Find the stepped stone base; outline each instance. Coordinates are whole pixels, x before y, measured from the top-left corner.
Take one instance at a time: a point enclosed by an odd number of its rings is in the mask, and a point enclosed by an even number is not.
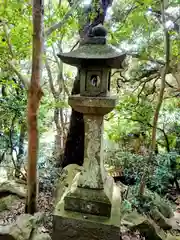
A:
[[[105,184],[106,193],[110,200],[112,208],[111,209],[111,214],[110,218],[106,217],[89,214],[82,213],[74,211],[64,210],[64,198],[68,194],[69,190],[68,188],[61,197],[61,198],[57,203],[53,216],[53,233],[52,240],[60,240],[58,239],[67,240],[108,240],[112,239],[115,240],[119,240],[120,224],[120,215],[121,195],[120,188],[109,178]]]
[[[119,240],[119,227],[114,226],[103,223],[103,219],[102,221],[99,217],[99,222],[95,221],[97,222],[88,221],[88,219],[84,219],[82,215],[79,219],[68,218],[66,217],[54,216],[54,221],[53,226],[54,226],[52,239],[55,240],[60,240],[58,239],[67,240],[108,240],[112,239],[115,240]]]
[[[71,192],[65,196],[64,201],[64,209],[67,210],[90,214],[101,216],[110,217],[111,213],[111,203],[106,195],[104,191],[104,189],[100,190],[90,189],[81,188],[77,187],[75,191],[76,192]]]

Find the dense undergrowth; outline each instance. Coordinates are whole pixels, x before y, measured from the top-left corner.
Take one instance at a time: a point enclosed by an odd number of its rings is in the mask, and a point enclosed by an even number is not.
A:
[[[115,171],[119,172],[115,178],[120,181],[127,185],[136,185],[140,183],[143,173],[146,168],[152,168],[154,172],[148,176],[146,184],[149,189],[158,193],[159,194],[164,195],[168,192],[169,188],[176,184],[177,190],[179,190],[177,184],[178,186],[178,181],[180,177],[180,171],[178,159],[179,159],[179,155],[175,152],[158,154],[155,156],[153,166],[148,165],[148,156],[144,156],[136,154],[131,153],[127,151],[112,150],[107,152],[108,160],[107,165],[115,168]]]

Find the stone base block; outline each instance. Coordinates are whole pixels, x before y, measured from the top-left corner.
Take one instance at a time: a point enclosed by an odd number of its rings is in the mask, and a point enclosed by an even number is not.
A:
[[[100,190],[92,189],[80,188],[78,186],[74,192],[70,192],[65,196],[64,201],[64,209],[67,210],[96,215],[101,216],[110,217],[111,213],[111,203],[109,199],[106,195],[104,191],[104,189]]]
[[[53,240],[60,240],[58,239],[67,240],[111,240],[109,239],[115,240],[119,240],[120,224],[121,213],[120,209],[121,205],[121,191],[119,187],[114,183],[112,178],[108,177],[106,182],[104,186],[105,186],[105,190],[106,194],[110,200],[111,206],[111,213],[109,218],[107,217],[99,216],[92,214],[88,214],[82,213],[75,211],[71,211],[65,210],[65,205],[64,201],[67,196],[69,192],[69,188],[72,188],[73,184],[64,192],[59,200],[56,205],[53,216]]]
[[[99,221],[93,222],[92,221],[88,221],[88,219],[83,219],[83,217],[80,219],[67,218],[67,217],[54,216],[53,223],[53,233],[52,240],[60,240],[58,239],[67,240],[108,240],[112,239],[114,240],[118,240],[120,239],[119,232],[120,232],[119,227],[114,226],[103,223],[100,223],[104,221],[105,220],[99,218]]]

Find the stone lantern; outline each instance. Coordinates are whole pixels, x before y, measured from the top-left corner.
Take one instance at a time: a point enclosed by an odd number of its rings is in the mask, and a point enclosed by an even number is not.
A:
[[[81,44],[79,48],[71,52],[58,54],[62,61],[67,64],[78,67],[79,71],[80,83],[80,96],[96,97],[101,96],[107,96],[110,91],[110,83],[111,69],[114,68],[118,69],[122,67],[121,64],[125,58],[125,54],[123,54],[118,51],[111,46],[106,44],[106,30],[102,26],[98,26],[93,29],[91,38],[90,36],[86,41],[81,41]]]
[[[116,104],[116,97],[110,95],[111,68],[116,68],[117,69],[122,68],[122,63],[127,56],[106,43],[106,38],[107,32],[103,26],[97,26],[92,31],[92,35],[85,40],[82,40],[79,48],[71,52],[58,54],[59,58],[65,63],[74,66],[78,68],[80,83],[80,94],[76,95],[71,95],[69,98],[69,104],[75,111],[83,113],[85,125],[85,139],[84,160],[83,169],[75,178],[72,185],[63,197],[63,213],[55,213],[60,215],[62,220],[64,215],[66,220],[70,218],[74,212],[79,221],[83,221],[80,225],[83,226],[84,219],[81,219],[83,215],[87,215],[89,220],[98,217],[98,221],[105,221],[100,219],[100,217],[110,219],[108,224],[116,226],[116,220],[112,220],[117,218],[119,222],[119,214],[117,214],[120,210],[116,208],[113,202],[114,196],[120,204],[120,196],[115,192],[113,178],[109,179],[104,169],[103,156],[103,116],[113,110]],[[63,239],[70,239],[62,234],[62,227],[64,223],[61,222],[61,232]],[[76,235],[73,239],[78,239]],[[85,237],[81,239],[88,239]],[[117,234],[117,240],[119,237]]]

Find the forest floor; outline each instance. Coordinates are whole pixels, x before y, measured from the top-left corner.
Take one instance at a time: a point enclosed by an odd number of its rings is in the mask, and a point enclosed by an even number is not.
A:
[[[45,213],[44,224],[44,231],[50,234],[51,236],[53,227],[52,219],[53,205],[53,192],[51,191],[46,191],[48,190],[40,192],[38,200],[38,211]],[[0,225],[5,225],[13,223],[19,215],[24,213],[25,206],[25,202],[24,200],[20,200],[14,204],[11,209],[12,210],[5,211],[1,213],[0,214]],[[129,232],[126,232],[122,233],[122,240],[144,240],[144,238],[140,237],[139,233],[137,232],[133,233]]]
[[[37,203],[38,208],[38,212],[42,212],[45,214],[44,221],[44,227],[47,231],[47,232],[51,234],[52,232],[52,220],[53,202],[53,188],[49,188],[49,190],[46,189],[46,190],[40,192],[38,198],[38,205]],[[18,200],[14,202],[13,206],[11,206],[11,209],[4,211],[0,213],[0,225],[7,225],[12,223],[16,220],[18,216],[24,213],[25,209],[25,200],[23,199],[18,199]]]
[[[59,170],[54,167],[51,166],[51,169],[48,168],[48,174],[44,174],[44,170],[40,175],[39,180],[39,184],[40,190],[38,198],[38,204],[37,204],[39,212],[43,212],[45,214],[44,221],[44,231],[48,232],[51,236],[52,233],[53,225],[52,221],[54,217],[52,215],[54,207],[53,203],[55,186],[55,182],[58,180],[59,176]],[[1,212],[0,213],[0,225],[7,225],[12,223],[16,220],[19,215],[24,213],[25,207],[25,200],[23,199],[18,199],[18,200],[14,202],[13,206],[8,210]],[[127,232],[122,232],[122,235],[121,240],[143,240],[144,238],[140,236],[138,232],[134,233],[125,231]],[[176,191],[170,193],[176,200],[178,196],[175,196]]]
[[[52,222],[53,218],[52,214],[53,212],[53,203],[54,189],[56,177],[52,178],[52,174],[50,179],[49,177],[44,178],[46,179],[40,178],[40,192],[38,198],[38,204],[37,204],[39,212],[43,212],[45,214],[44,221],[44,231],[50,234],[51,235],[52,234],[53,224]],[[7,225],[12,223],[15,222],[18,216],[24,213],[25,207],[25,200],[23,199],[18,199],[18,200],[14,202],[13,206],[8,210],[1,212],[0,213],[0,225]],[[122,235],[121,239],[124,240],[142,240],[145,239],[139,236],[138,232],[134,233],[128,232],[123,232]],[[55,175],[58,176],[58,174]]]

